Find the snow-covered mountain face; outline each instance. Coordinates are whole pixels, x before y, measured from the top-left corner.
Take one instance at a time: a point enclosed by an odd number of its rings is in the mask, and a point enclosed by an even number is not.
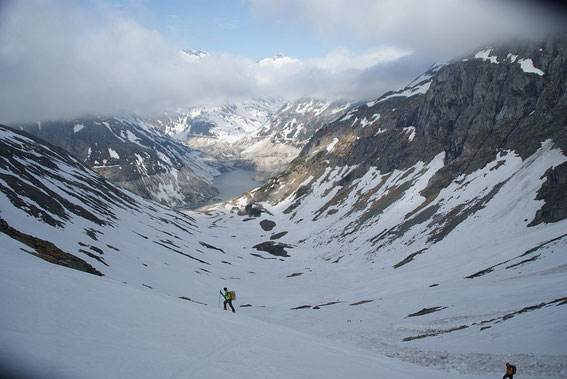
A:
[[[85,164],[115,183],[146,198],[155,200],[168,205],[177,205],[197,203],[213,198],[218,192],[210,182],[214,176],[220,174],[211,161],[205,160],[200,153],[172,139],[147,122],[137,117],[117,117],[109,118],[92,117],[69,121],[44,122],[14,126],[65,149]]]
[[[220,161],[257,170],[267,177],[280,173],[299,153],[301,148],[318,129],[335,118],[352,104],[345,101],[330,102],[307,98],[292,101],[270,98],[213,107],[195,107],[179,113],[169,112],[155,121],[166,133],[196,149],[203,151]]]
[[[303,147],[313,135],[317,131],[323,126],[331,122],[350,107],[352,103],[344,101],[323,101],[310,98],[303,98],[293,101],[286,102],[262,127],[258,134],[260,136],[270,137],[275,142],[288,144],[299,147]]]
[[[433,68],[406,88],[353,108],[314,134],[295,161],[280,175],[244,197],[200,214],[183,215],[117,188],[62,151],[8,129],[0,128],[0,288],[3,304],[0,308],[0,353],[16,365],[46,367],[56,371],[50,376],[131,377],[372,377],[378,372],[393,378],[488,378],[503,374],[505,361],[514,363],[524,378],[565,377],[567,349],[567,222],[566,218],[567,122],[567,41],[563,37],[538,44],[482,50],[464,60]],[[218,289],[226,286],[237,291],[237,314],[221,311]]]
[[[186,141],[195,136],[214,137],[224,142],[233,142],[244,137],[253,136],[285,102],[281,99],[269,98],[227,104],[220,106],[198,107],[191,107],[185,111],[173,112],[169,111],[155,120],[164,132],[181,141]]]

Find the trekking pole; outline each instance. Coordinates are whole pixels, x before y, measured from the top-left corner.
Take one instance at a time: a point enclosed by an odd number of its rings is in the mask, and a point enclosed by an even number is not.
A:
[[[219,293],[219,294],[218,308],[220,309],[221,297],[221,293]]]

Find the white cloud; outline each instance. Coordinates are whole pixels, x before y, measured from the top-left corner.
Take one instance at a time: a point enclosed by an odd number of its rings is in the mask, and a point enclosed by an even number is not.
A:
[[[385,91],[403,85],[408,81],[407,72],[390,75],[387,80],[381,80],[383,70],[404,61],[412,52],[391,47],[376,48],[358,55],[339,47],[324,57],[303,61],[288,59],[267,60],[262,65],[249,59],[221,53],[211,53],[200,59],[189,59],[156,31],[146,29],[136,22],[112,12],[80,7],[77,3],[39,0],[9,3],[1,12],[0,23],[0,123],[46,119],[69,118],[87,114],[111,114],[123,111],[145,112],[161,111],[167,108],[216,103],[232,99],[265,96],[291,97],[309,95],[326,97],[361,98],[378,96]]]
[[[317,59],[308,60],[309,63],[318,68],[327,70],[331,72],[336,72],[348,70],[364,70],[369,69],[378,64],[384,64],[393,62],[413,54],[411,50],[404,50],[393,47],[385,47],[383,48],[375,48],[367,51],[360,55],[353,55],[347,48],[337,48],[325,57]]]
[[[294,23],[317,30],[323,35],[334,35],[352,36],[362,43],[375,44],[389,43],[409,48],[420,54],[428,53],[432,56],[450,58],[457,54],[466,53],[484,43],[512,37],[538,37],[565,22],[563,15],[543,5],[545,1],[498,0],[303,0],[247,0],[258,17],[264,19],[276,20],[281,23]]]

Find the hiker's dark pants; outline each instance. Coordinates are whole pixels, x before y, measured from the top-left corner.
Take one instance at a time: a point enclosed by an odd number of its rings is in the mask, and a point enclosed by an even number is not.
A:
[[[224,310],[227,310],[227,302],[232,310],[232,312],[235,312],[235,310],[232,304],[232,300],[225,300],[224,303]]]
[[[513,374],[508,374],[504,375],[503,379],[508,379],[506,378],[513,379]]]

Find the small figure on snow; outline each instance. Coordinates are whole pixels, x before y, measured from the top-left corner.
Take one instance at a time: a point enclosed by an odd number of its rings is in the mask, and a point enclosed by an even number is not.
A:
[[[506,373],[503,377],[503,379],[510,378],[508,379],[513,379],[513,376],[516,372],[516,366],[511,364],[507,362],[506,365]]]
[[[224,309],[226,312],[227,308],[227,302],[228,304],[232,310],[233,313],[235,313],[235,308],[233,307],[232,300],[235,300],[234,291],[229,291],[225,286],[224,290],[225,292],[220,291],[221,295],[223,296],[225,300],[223,304],[224,304]]]

